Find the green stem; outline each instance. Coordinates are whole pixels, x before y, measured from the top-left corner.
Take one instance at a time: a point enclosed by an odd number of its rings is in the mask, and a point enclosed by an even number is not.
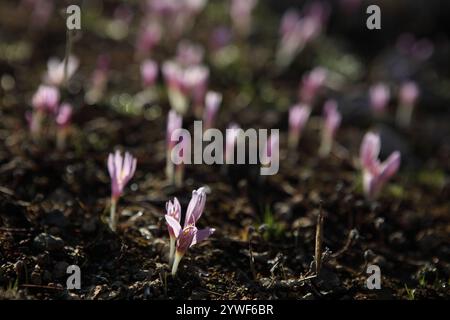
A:
[[[172,274],[173,278],[175,276],[177,272],[178,266],[183,256],[183,254],[182,254],[177,251],[175,255],[175,257],[172,268]]]
[[[110,218],[109,223],[110,229],[114,232],[116,231],[117,225],[117,221],[116,210],[117,200],[113,198],[111,199]]]
[[[170,239],[170,243],[169,260],[169,265],[170,267],[173,263],[175,254],[176,246],[176,238],[171,236]]]

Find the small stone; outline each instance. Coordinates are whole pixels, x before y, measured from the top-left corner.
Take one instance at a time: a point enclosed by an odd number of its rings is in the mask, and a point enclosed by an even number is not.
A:
[[[42,250],[54,251],[62,249],[64,246],[64,241],[60,238],[46,233],[42,233],[35,237],[33,242],[35,247]]]

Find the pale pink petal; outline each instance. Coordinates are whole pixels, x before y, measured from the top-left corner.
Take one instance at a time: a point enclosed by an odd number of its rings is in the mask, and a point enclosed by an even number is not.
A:
[[[179,223],[176,219],[169,215],[165,215],[165,219],[169,227],[172,228],[174,234],[176,238],[178,238],[180,234],[181,230],[181,227]]]
[[[206,228],[197,231],[195,236],[191,244],[191,246],[192,246],[206,239],[215,232],[215,229],[213,228]]]

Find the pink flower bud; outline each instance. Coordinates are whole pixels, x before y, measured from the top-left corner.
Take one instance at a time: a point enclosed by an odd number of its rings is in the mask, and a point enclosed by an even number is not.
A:
[[[372,108],[376,113],[380,113],[384,112],[389,102],[390,96],[390,91],[388,86],[382,83],[378,83],[378,84],[372,86],[369,91],[370,101],[370,105]]]
[[[205,107],[203,119],[204,123],[204,130],[206,130],[213,127],[219,108],[222,101],[222,94],[216,92],[210,91],[206,94],[205,101]]]
[[[203,60],[204,54],[204,50],[202,46],[194,44],[186,40],[182,40],[184,41],[180,41],[177,47],[177,56],[176,58],[177,62],[184,66],[189,66],[196,65],[200,64]]]
[[[65,79],[65,60],[62,61],[57,58],[53,57],[49,59],[47,66],[47,72],[44,77],[44,81],[49,85],[56,86],[60,86],[64,83]],[[78,68],[79,64],[79,60],[74,56],[70,56],[68,60],[67,67],[67,80],[71,78]]]
[[[259,0],[248,0],[244,1],[240,0],[231,0],[230,14],[231,18],[236,29],[239,33],[243,35],[247,35],[250,31],[252,19],[251,15],[253,10],[257,4]]]
[[[321,145],[319,151],[319,155],[322,157],[328,156],[332,149],[333,142],[335,134],[340,125],[341,121],[341,114],[337,110],[337,105],[336,101],[332,100],[328,100],[325,104],[324,109],[324,120],[322,130],[322,138]]]
[[[155,22],[147,23],[142,25],[138,33],[137,37],[136,48],[137,54],[141,56],[145,56],[149,54],[154,47],[160,42],[162,34],[161,26]]]
[[[309,73],[303,76],[299,94],[300,101],[301,101],[311,106],[319,91],[324,84],[326,80],[328,71],[321,67],[317,67]]]
[[[298,104],[291,107],[289,111],[289,146],[294,149],[298,144],[301,134],[308,120],[310,115],[311,109],[310,107],[304,104]]]
[[[174,219],[179,223],[180,223],[181,215],[181,206],[177,198],[175,197],[173,203],[169,200],[166,204],[166,214]],[[173,228],[168,224],[168,227],[169,235],[176,238],[175,232]]]
[[[401,157],[400,152],[396,151],[394,152],[381,164],[378,158],[381,144],[379,135],[369,132],[364,137],[360,149],[360,160],[363,176],[363,187],[364,193],[368,199],[373,200],[378,196],[383,187],[387,182],[399,169]]]
[[[336,131],[340,125],[341,121],[341,115],[338,111],[337,109],[337,105],[336,101],[332,100],[329,100],[325,103],[324,107],[325,125],[324,129],[327,131],[330,136],[334,137]]]
[[[64,128],[70,125],[71,118],[72,116],[73,110],[72,106],[68,103],[63,103],[60,107],[58,111],[58,113],[56,117],[56,122],[57,124],[60,128]]]
[[[404,106],[413,107],[415,104],[419,96],[419,89],[416,83],[412,81],[408,81],[410,82],[403,83],[400,88],[399,96],[400,104]]]
[[[142,80],[144,87],[151,87],[155,84],[158,74],[158,66],[156,62],[152,60],[148,59],[144,61],[143,61],[140,68]]]
[[[33,96],[32,101],[33,108],[36,110],[52,113],[56,113],[58,106],[60,97],[59,90],[55,87],[51,86],[41,85]]]
[[[171,151],[173,147],[176,143],[171,140],[174,131],[181,128],[182,126],[182,116],[178,115],[176,111],[172,110],[170,110],[168,115],[167,128],[166,135],[167,147],[168,151]]]

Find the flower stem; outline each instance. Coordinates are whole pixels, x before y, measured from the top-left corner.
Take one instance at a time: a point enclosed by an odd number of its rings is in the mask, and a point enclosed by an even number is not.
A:
[[[170,243],[169,260],[169,265],[170,267],[173,263],[175,254],[176,244],[176,238],[171,236],[170,239]]]
[[[182,254],[177,251],[175,254],[175,256],[172,268],[172,276],[175,276],[177,272],[178,266],[183,256],[183,254]]]
[[[115,232],[117,227],[117,220],[116,211],[117,199],[113,198],[111,199],[110,218],[109,225],[112,231]]]

